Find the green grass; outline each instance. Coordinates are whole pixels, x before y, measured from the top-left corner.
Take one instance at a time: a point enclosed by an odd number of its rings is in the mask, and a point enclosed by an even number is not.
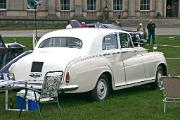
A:
[[[169,58],[173,57],[177,58],[175,57],[179,57],[180,59],[180,52],[178,52],[180,49],[180,36],[164,36],[166,37],[162,36],[159,36],[158,39],[157,44],[160,45],[166,45],[179,46],[179,47],[162,46],[164,47],[160,46],[158,49],[158,51],[162,51],[165,55],[165,56]],[[169,37],[174,37],[174,39],[170,39]]]
[[[169,73],[174,76],[178,76],[176,75],[180,76],[180,54],[179,50],[180,52],[180,36],[158,36],[157,39],[157,43],[158,47],[157,51],[163,52],[166,58],[167,58],[168,70]],[[172,45],[170,46],[161,46],[163,45]],[[172,58],[179,58],[179,59],[170,59]],[[173,39],[169,37],[174,37]],[[176,47],[173,47],[174,46]]]
[[[110,95],[108,99],[102,102],[91,102],[87,100],[88,96],[83,94],[73,94],[69,95],[61,96],[60,101],[62,109],[63,120],[179,120],[180,116],[180,104],[175,104],[169,103],[167,109],[167,113],[163,114],[163,105],[162,100],[163,96],[161,91],[157,90],[151,90],[149,85],[140,86],[116,91],[115,91]],[[167,58],[172,58],[173,57],[180,58],[180,48],[169,47],[159,46],[165,44],[180,46],[180,36],[176,36],[174,40],[169,40],[168,36],[158,36],[157,38],[158,50],[163,52]],[[48,105],[44,106],[42,113],[45,120],[59,120],[59,118],[56,104],[51,104],[53,105]],[[13,120],[18,118],[18,113],[11,111],[4,111],[4,95],[2,92],[0,95],[0,120],[8,119],[9,120]],[[168,65],[169,73],[173,75],[180,75],[180,60],[171,60],[169,59],[167,61]],[[21,116],[21,120],[33,120],[38,119],[38,114],[35,112],[23,112]],[[31,49],[31,38],[17,38],[18,42],[23,42],[21,43],[28,47],[27,49]],[[15,93],[11,92],[13,98],[15,98]],[[9,38],[6,40],[8,41],[11,39]],[[14,99],[14,105],[16,102]],[[150,47],[149,45],[145,47]]]

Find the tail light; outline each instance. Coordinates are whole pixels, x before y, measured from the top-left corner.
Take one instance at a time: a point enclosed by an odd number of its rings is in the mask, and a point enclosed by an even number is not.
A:
[[[70,82],[70,74],[69,70],[66,74],[66,78],[65,76],[66,80],[65,78],[67,84],[68,83]]]

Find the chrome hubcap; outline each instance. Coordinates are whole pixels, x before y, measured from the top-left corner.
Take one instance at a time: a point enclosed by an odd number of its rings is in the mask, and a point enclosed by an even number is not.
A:
[[[106,97],[107,91],[107,87],[106,83],[104,79],[100,79],[102,80],[99,80],[97,87],[97,94],[99,99],[104,99]]]

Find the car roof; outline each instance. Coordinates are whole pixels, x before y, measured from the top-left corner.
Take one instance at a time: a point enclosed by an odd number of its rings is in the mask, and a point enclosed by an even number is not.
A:
[[[72,37],[77,38],[81,40],[82,40],[83,45],[81,49],[84,53],[91,54],[99,53],[97,52],[103,50],[98,48],[103,46],[101,45],[104,37],[105,36],[109,34],[118,33],[128,33],[128,32],[120,30],[115,29],[95,28],[73,28],[71,29],[67,29],[57,30],[46,34],[42,37],[40,39],[37,44],[35,48],[35,50],[38,50],[38,48],[42,41],[43,41],[49,38],[56,37]]]
[[[112,33],[120,32],[127,33],[128,33],[128,32],[120,30],[112,29],[108,29],[102,28],[104,29],[98,28],[73,28],[71,29],[67,29],[57,30],[46,34],[42,37],[41,37],[36,46],[36,48],[38,47],[40,43],[46,39],[54,37],[74,37],[79,39],[82,40],[83,43],[88,43],[89,45],[95,42],[99,42],[96,40],[100,38],[102,40],[101,38],[106,35]]]

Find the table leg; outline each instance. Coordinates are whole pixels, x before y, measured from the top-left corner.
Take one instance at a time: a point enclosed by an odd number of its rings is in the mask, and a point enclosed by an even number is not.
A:
[[[8,90],[5,90],[5,110],[8,110]]]

